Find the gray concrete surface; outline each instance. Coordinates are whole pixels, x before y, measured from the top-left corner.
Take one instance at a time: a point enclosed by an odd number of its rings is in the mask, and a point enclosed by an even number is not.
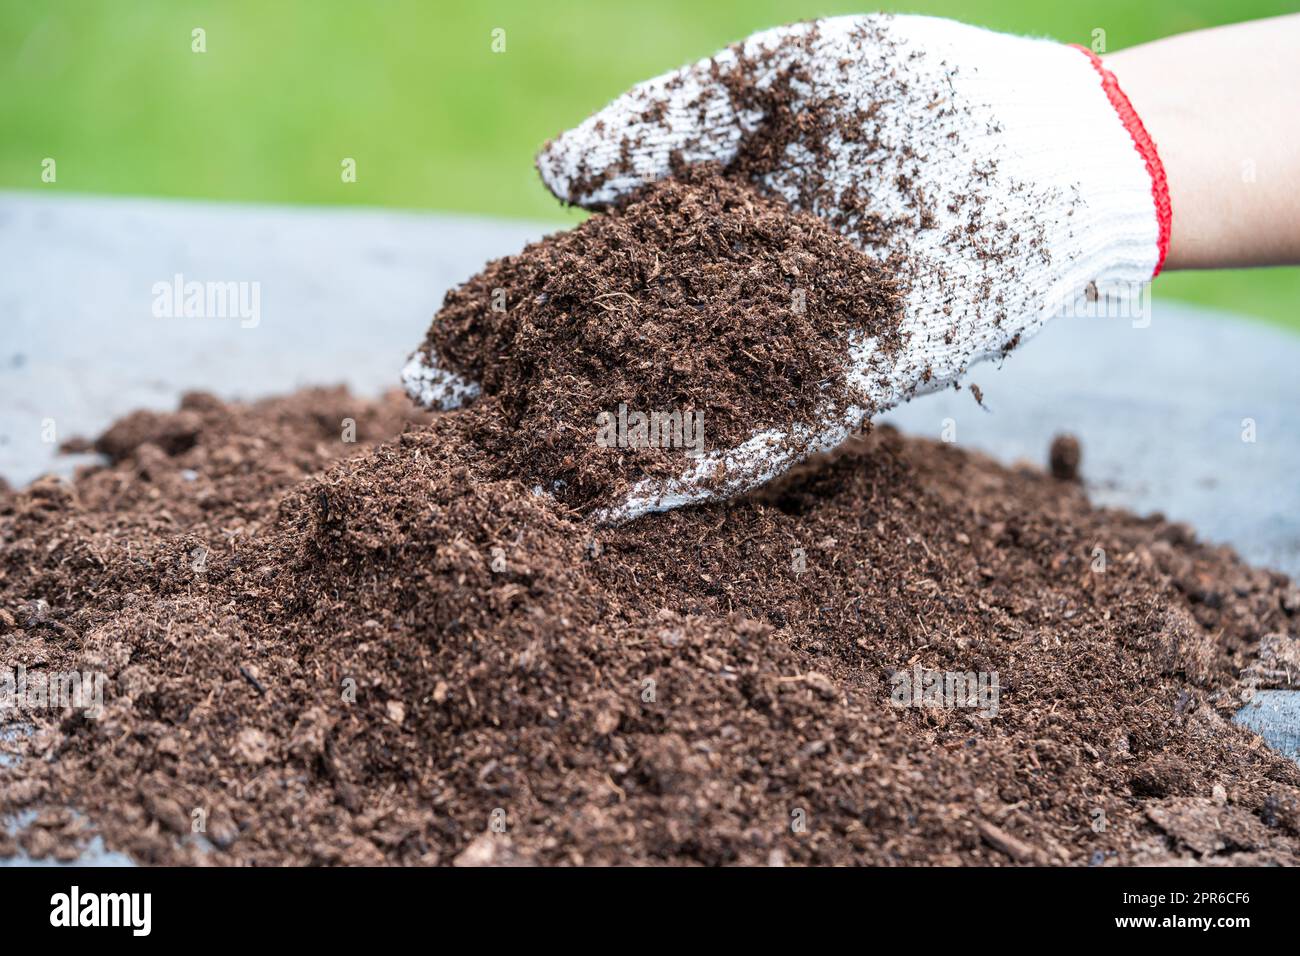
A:
[[[0,441],[0,476],[20,485],[45,472],[69,473],[78,459],[58,455],[48,437],[93,436],[116,417],[138,407],[170,409],[184,390],[203,387],[225,397],[249,398],[288,391],[301,385],[343,383],[364,394],[390,387],[447,289],[477,271],[488,258],[511,252],[559,225],[499,222],[457,216],[360,210],[267,207],[0,192]],[[1157,301],[1146,328],[1116,317],[1059,319],[1001,364],[977,368],[969,378],[984,390],[984,409],[965,390],[926,397],[884,416],[907,432],[940,437],[948,419],[958,442],[1004,459],[1042,462],[1053,433],[1070,430],[1084,443],[1083,471],[1094,501],[1186,520],[1205,539],[1233,544],[1248,560],[1300,577],[1300,338],[1268,327]],[[261,304],[255,324],[241,318],[166,318],[155,315],[156,287],[179,274],[187,281],[256,284]],[[1261,696],[1240,719],[1293,757],[1300,732],[1300,697],[1275,691]],[[1254,421],[1255,441],[1242,441],[1245,419]]]
[[[1261,690],[1233,717],[1235,722],[1259,734],[1270,747],[1300,763],[1300,691],[1274,690]]]
[[[0,476],[19,485],[48,470],[69,470],[43,439],[43,422],[54,419],[58,441],[77,433],[92,435],[116,417],[135,408],[171,409],[184,389],[208,389],[228,398],[287,392],[301,385],[344,383],[367,394],[395,384],[404,358],[419,342],[445,291],[477,270],[489,258],[515,249],[549,230],[541,225],[492,222],[454,216],[80,197],[58,198],[0,192],[0,375]],[[249,328],[240,318],[156,318],[153,313],[155,283],[171,283],[178,273],[185,280],[258,283],[261,321]]]

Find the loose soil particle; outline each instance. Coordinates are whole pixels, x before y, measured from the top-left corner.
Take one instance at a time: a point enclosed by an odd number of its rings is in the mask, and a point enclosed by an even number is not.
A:
[[[1049,469],[1053,476],[1063,481],[1078,481],[1080,477],[1079,472],[1082,455],[1081,445],[1077,437],[1067,434],[1055,436],[1049,448]]]
[[[35,730],[7,742],[19,762],[0,767],[0,811],[25,823],[0,849],[67,859],[94,834],[143,863],[814,863],[935,864],[1294,863],[1300,848],[1300,769],[1227,720],[1246,688],[1279,683],[1284,672],[1255,662],[1293,657],[1300,592],[1282,576],[1243,565],[1229,550],[1200,544],[1185,526],[1090,506],[1079,485],[881,428],[834,460],[813,462],[755,498],[652,516],[616,529],[595,529],[519,480],[505,478],[465,412],[412,421],[395,395],[376,403],[314,390],[245,407],[191,394],[177,413],[125,419],[99,440],[115,459],[64,485],[51,478],[0,496],[0,668],[102,670],[108,681],[103,719],[41,709],[16,715]],[[891,675],[915,668],[999,673],[998,714],[893,705]],[[342,442],[344,418],[355,420],[357,444]]]

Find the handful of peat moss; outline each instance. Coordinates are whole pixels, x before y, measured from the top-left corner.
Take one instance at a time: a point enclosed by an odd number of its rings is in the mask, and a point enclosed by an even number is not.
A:
[[[471,413],[476,439],[499,463],[500,473],[542,488],[566,505],[584,510],[615,501],[641,478],[676,478],[707,452],[738,446],[757,432],[809,424],[843,412],[855,400],[846,386],[847,352],[852,335],[871,336],[888,352],[899,347],[900,297],[887,265],[864,253],[820,220],[704,166],[683,171],[680,178],[646,186],[619,208],[596,214],[573,230],[557,233],[497,261],[448,295],[415,358],[478,383],[482,391]]]

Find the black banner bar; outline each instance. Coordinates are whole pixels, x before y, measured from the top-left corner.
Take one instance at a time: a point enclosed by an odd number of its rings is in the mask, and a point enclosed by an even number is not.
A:
[[[805,938],[851,932],[868,939],[883,939],[887,933],[938,934],[951,946],[964,938],[1075,940],[1105,938],[1181,943],[1194,934],[1230,946],[1253,930],[1283,931],[1294,923],[1293,874],[1280,870],[1169,869],[785,870],[622,869],[612,870],[477,870],[89,869],[48,867],[0,870],[0,890],[6,943],[15,943],[30,935],[143,941],[239,943],[271,941],[374,942],[375,927],[406,934],[427,923],[442,932],[486,930],[495,945],[515,935],[532,946],[548,939],[587,938],[596,923],[615,929],[619,921],[643,934],[671,933],[673,938],[766,941],[771,934],[790,928]]]

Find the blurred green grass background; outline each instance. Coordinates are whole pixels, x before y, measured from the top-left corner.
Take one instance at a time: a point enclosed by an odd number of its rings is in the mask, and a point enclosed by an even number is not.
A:
[[[534,175],[531,158],[541,142],[595,110],[634,82],[704,55],[759,28],[815,16],[877,9],[869,3],[785,0],[648,0],[638,4],[601,0],[422,0],[0,0],[0,188],[321,204],[339,203],[450,210],[572,223],[581,214],[559,208]],[[926,12],[1000,29],[1090,44],[1100,28],[1111,51],[1177,32],[1293,11],[1297,0],[1080,0],[1066,5],[1030,0],[886,3],[886,9]],[[1300,268],[1166,275],[1155,286],[1156,296],[1180,298],[1300,329]],[[42,160],[57,161],[57,184],[41,183]],[[356,159],[357,182],[341,182],[342,158]],[[191,30],[206,30],[206,53],[191,52]],[[492,30],[505,29],[505,53],[492,52]]]

